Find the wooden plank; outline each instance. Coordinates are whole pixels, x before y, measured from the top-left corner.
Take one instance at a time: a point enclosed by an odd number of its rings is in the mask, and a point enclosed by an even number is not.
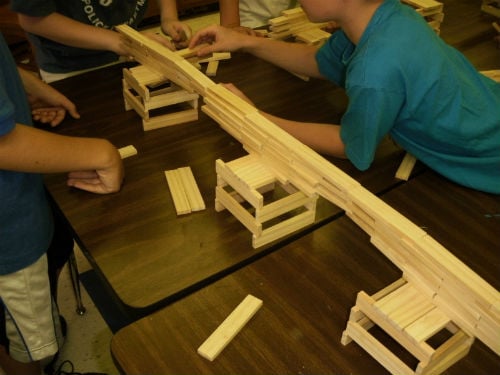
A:
[[[286,220],[282,221],[277,224],[273,226],[263,230],[260,236],[254,235],[252,245],[255,249],[276,240],[282,237],[300,229],[314,222],[315,215],[315,211],[306,211],[301,213]]]
[[[145,106],[146,110],[150,110],[169,106],[181,103],[188,102],[199,99],[199,95],[195,93],[190,93],[183,89],[180,89],[175,91],[153,96],[149,101],[145,102]]]
[[[187,214],[191,212],[190,204],[183,188],[178,170],[169,170],[165,171],[165,175],[170,191],[173,200],[177,215]]]
[[[451,320],[437,308],[434,308],[422,316],[414,322],[406,327],[404,330],[407,334],[414,338],[417,342],[421,342],[433,336],[447,325]]]
[[[144,131],[148,131],[165,127],[193,121],[198,120],[198,111],[195,109],[189,109],[187,110],[181,111],[169,114],[161,115],[143,121],[143,127]]]
[[[247,295],[244,300],[240,303],[198,349],[197,352],[206,359],[213,361],[220,353],[241,330],[260,308],[263,303],[263,301],[251,295]]]
[[[137,155],[137,150],[133,145],[129,145],[118,149],[121,158],[124,159],[132,156]]]
[[[414,156],[408,153],[406,153],[396,173],[395,177],[401,180],[407,181],[408,180],[415,165],[417,160]]]
[[[414,375],[414,371],[384,346],[373,336],[359,324],[356,322],[349,321],[346,330],[346,335],[351,338],[367,352],[381,364],[393,374],[404,375]]]
[[[204,210],[206,207],[199,189],[191,169],[190,167],[183,167],[178,169],[183,187],[190,205],[192,211],[197,211]]]
[[[237,218],[239,222],[243,225],[252,233],[258,236],[260,236],[262,232],[262,225],[256,222],[255,218],[244,208],[236,198],[235,194],[229,193],[222,188],[224,187],[218,186],[216,188],[216,210],[221,212],[223,208],[227,209],[233,216]]]
[[[210,61],[207,66],[205,74],[210,77],[216,76],[217,70],[219,65],[219,61]]]

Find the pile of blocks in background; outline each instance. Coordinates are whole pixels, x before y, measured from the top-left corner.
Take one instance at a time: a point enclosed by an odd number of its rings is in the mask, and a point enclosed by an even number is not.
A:
[[[500,19],[500,0],[483,0],[482,4],[481,9],[483,12],[494,16]],[[499,35],[495,38],[498,44],[499,49],[500,47],[500,24],[497,22],[493,22],[492,25],[496,31]]]
[[[309,21],[301,7],[298,7],[283,11],[281,16],[269,20],[269,32],[267,36],[274,39],[285,39],[294,38],[295,41],[315,45],[320,45],[326,41],[331,34],[329,33],[338,28],[335,23],[331,22],[314,23]],[[435,30],[439,35],[440,27],[444,17],[443,8],[443,4],[434,0],[400,0],[404,3],[409,5],[425,18],[431,28]]]
[[[443,4],[437,1],[433,0],[401,0],[401,2],[409,5],[415,9],[415,11],[424,17],[427,22],[432,29],[435,30],[438,35],[440,34],[440,27],[442,22],[444,18],[443,8]]]

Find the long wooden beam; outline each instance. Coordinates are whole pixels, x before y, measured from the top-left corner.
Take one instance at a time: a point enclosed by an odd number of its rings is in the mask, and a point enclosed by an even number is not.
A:
[[[259,114],[258,110],[223,87],[215,83],[175,53],[144,37],[138,32],[127,26],[120,26],[116,29],[122,33],[135,59],[142,64],[164,75],[187,90],[196,92],[203,96],[206,104],[201,109],[219,123],[221,127],[241,142],[248,152],[259,155],[284,183],[289,182],[307,194],[316,193],[343,209],[349,217],[370,235],[372,243],[397,266],[402,270],[406,279],[427,296],[462,329],[471,336],[475,336],[500,356],[500,293],[424,231],[327,160]]]

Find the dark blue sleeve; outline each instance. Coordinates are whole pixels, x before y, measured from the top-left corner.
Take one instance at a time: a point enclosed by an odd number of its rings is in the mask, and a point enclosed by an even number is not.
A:
[[[37,17],[41,17],[46,16],[52,13],[56,12],[57,9],[55,1],[49,0],[10,0],[10,7],[14,12],[21,13],[28,16]]]

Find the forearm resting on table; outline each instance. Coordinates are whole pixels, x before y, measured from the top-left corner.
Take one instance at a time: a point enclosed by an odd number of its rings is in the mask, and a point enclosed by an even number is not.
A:
[[[119,51],[120,38],[119,34],[111,30],[82,23],[57,13],[53,13],[44,17],[32,17],[20,14],[19,21],[22,28],[26,31],[31,33],[57,42],[66,45],[81,48],[99,50]]]
[[[22,68],[18,67],[17,68],[18,72],[22,80],[23,84],[23,86],[28,94],[32,93],[38,85],[38,81],[40,81],[40,79],[37,74],[31,71],[28,71]]]
[[[328,155],[340,158],[346,158],[344,145],[340,137],[340,126],[331,124],[309,123],[300,122],[283,119],[266,113],[261,112],[262,115],[296,138],[301,142],[321,154]]]
[[[292,72],[310,77],[319,78],[323,78],[319,71],[315,56],[317,51],[317,47],[300,43],[296,43],[286,42],[265,38],[248,37],[241,49],[284,69]]]
[[[56,173],[83,170],[91,170],[113,168],[120,159],[117,149],[107,140],[95,138],[69,137],[55,134],[23,125],[17,124],[15,128],[7,134],[0,137],[0,169],[4,170],[19,171],[31,173]]]

